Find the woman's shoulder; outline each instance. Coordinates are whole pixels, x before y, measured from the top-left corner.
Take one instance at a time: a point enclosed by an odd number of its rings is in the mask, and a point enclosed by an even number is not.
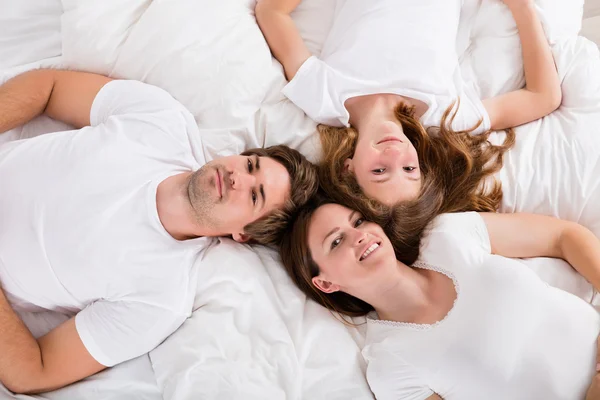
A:
[[[469,261],[480,260],[483,255],[490,254],[491,250],[488,232],[482,217],[476,212],[464,212],[443,214],[435,218],[430,225],[421,243],[419,261],[445,268],[455,261],[465,262]]]

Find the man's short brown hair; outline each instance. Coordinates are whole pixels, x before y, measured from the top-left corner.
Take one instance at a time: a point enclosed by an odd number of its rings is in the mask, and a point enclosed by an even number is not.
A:
[[[249,236],[251,241],[261,244],[277,246],[286,227],[290,220],[300,208],[304,206],[316,193],[318,189],[318,180],[316,166],[306,159],[306,157],[296,150],[284,145],[277,145],[272,147],[250,149],[241,154],[246,156],[255,155],[261,157],[268,157],[282,164],[290,175],[291,192],[283,207],[245,226],[243,232]]]

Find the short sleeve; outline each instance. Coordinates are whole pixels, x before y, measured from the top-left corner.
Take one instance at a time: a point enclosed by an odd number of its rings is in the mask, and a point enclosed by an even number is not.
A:
[[[88,351],[96,361],[105,366],[110,367],[125,361],[135,358],[152,350],[178,328],[187,317],[159,307],[139,302],[118,302],[98,301],[93,303],[77,314],[75,320],[78,333],[83,343]]]
[[[428,386],[422,376],[415,367],[407,363],[400,357],[394,354],[393,351],[380,345],[374,345],[367,347],[363,353],[368,362],[366,374],[369,385],[377,400],[424,400],[433,395],[434,393]]]
[[[455,131],[463,131],[470,130],[477,126],[470,134],[477,135],[486,132],[491,128],[491,122],[487,111],[473,84],[463,82],[459,78],[456,84],[456,90],[455,95],[449,96],[435,97],[436,105],[435,110],[428,112],[422,117],[421,121],[426,128],[440,126],[444,112],[450,107],[454,107],[456,112],[451,128]]]
[[[433,222],[429,235],[441,235],[450,236],[467,246],[480,248],[486,252],[491,254],[491,245],[487,228],[483,219],[479,213],[475,212],[465,212],[461,213],[449,213],[438,216]]]
[[[491,127],[491,123],[489,115],[481,99],[473,85],[471,84],[464,83],[459,90],[460,107],[457,114],[457,117],[454,122],[453,128],[455,131],[464,130],[468,130],[472,128],[481,120],[481,124],[471,134],[480,134],[488,131]]]
[[[291,101],[300,108],[312,119],[318,123],[340,127],[347,126],[349,117],[344,107],[340,102],[339,86],[338,82],[341,77],[337,76],[337,73],[323,61],[314,56],[310,56],[301,66],[292,80],[283,88],[282,93]]]
[[[198,126],[193,116],[186,108],[163,89],[139,81],[127,80],[115,80],[106,84],[97,94],[92,105],[90,120],[92,127],[103,125],[107,134],[127,136],[132,143],[137,143],[154,149],[161,150],[164,156],[175,155],[182,158],[181,154],[191,152],[199,164],[204,164],[206,159]]]
[[[160,88],[142,82],[130,80],[115,80],[108,83],[99,91],[94,100],[92,105],[90,117],[91,125],[94,126],[105,122],[108,118],[112,116],[134,114],[152,114],[172,110],[189,113],[184,107],[167,92]]]

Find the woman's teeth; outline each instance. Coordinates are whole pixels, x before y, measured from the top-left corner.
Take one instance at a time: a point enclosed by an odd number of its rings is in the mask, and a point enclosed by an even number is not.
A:
[[[364,252],[360,258],[360,261],[364,260],[367,256],[368,256],[375,250],[379,247],[379,245],[378,243],[374,243]]]

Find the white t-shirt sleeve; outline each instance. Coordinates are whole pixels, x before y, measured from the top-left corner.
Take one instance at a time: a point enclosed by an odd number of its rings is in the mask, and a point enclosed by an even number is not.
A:
[[[198,127],[193,116],[186,108],[163,89],[142,82],[131,80],[115,80],[106,84],[97,94],[92,105],[90,120],[92,126],[104,125],[108,133],[126,136],[131,143],[136,143],[162,151],[165,157],[169,156],[181,157],[179,152],[185,152],[191,149],[194,157],[200,164],[204,164],[206,159]]]
[[[332,126],[342,127],[345,125],[341,121],[348,119],[347,112],[339,100],[339,94],[337,91],[337,80],[339,78],[334,70],[324,62],[315,56],[311,56],[301,66],[292,80],[283,88],[282,93],[291,101],[305,112],[315,122]]]
[[[420,261],[436,266],[448,269],[455,273],[453,265],[461,267],[467,265],[481,265],[483,261],[491,252],[491,246],[488,231],[483,219],[477,212],[467,212],[463,213],[449,213],[438,216],[432,223],[421,244],[420,255]]]
[[[415,368],[393,353],[393,350],[381,345],[375,345],[369,351],[367,359],[369,359],[366,374],[369,385],[377,400],[424,400],[433,395],[434,393],[428,386],[424,380]]]
[[[168,110],[187,111],[183,105],[173,98],[169,93],[162,89],[139,81],[131,80],[115,80],[108,83],[102,87],[96,96],[93,102],[90,117],[91,125],[95,126],[100,124],[106,122],[109,117],[114,116],[137,114],[153,114]]]
[[[125,361],[135,358],[152,350],[178,328],[185,320],[186,316],[152,305],[140,302],[130,301],[115,302],[103,301],[93,303],[77,314],[75,318],[77,332],[86,348],[95,360],[105,366],[110,367]]]

